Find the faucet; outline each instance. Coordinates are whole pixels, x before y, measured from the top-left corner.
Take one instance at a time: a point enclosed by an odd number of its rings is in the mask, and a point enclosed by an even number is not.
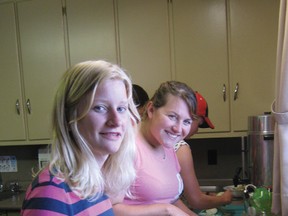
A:
[[[247,178],[242,178],[241,180],[240,175],[240,174],[242,170],[242,167],[237,167],[235,174],[233,178],[233,183],[236,188],[238,186],[236,185],[243,184],[249,184],[250,182],[251,181]]]
[[[12,192],[19,192],[20,191],[20,187],[18,182],[11,182],[10,185],[10,187],[9,187]]]

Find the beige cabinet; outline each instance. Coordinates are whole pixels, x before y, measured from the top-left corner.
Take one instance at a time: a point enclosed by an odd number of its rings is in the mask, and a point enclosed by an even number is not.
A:
[[[193,1],[189,0],[173,0],[173,15],[175,50],[176,78],[189,84],[193,89],[197,90],[207,99],[209,106],[209,116],[216,127],[214,130],[202,129],[196,137],[208,137],[244,135],[247,128],[247,120],[249,115],[257,115],[269,110],[274,96],[274,84],[277,38],[277,29],[279,1],[269,0],[264,1],[260,0],[252,2],[248,0],[230,1],[221,0],[205,1],[197,0]],[[236,90],[237,95],[233,96]]]
[[[0,5],[0,33],[1,31],[0,50],[0,96],[1,103],[0,116],[0,142],[10,140],[25,140],[26,137],[25,132],[25,128],[23,108],[23,103],[21,91],[21,81],[19,63],[17,42],[15,12],[14,3],[4,3]]]
[[[0,30],[1,34],[0,47],[0,97],[1,101],[0,124],[0,146],[4,143],[21,144],[39,144],[49,142],[51,134],[50,127],[52,102],[58,82],[66,67],[81,61],[92,59],[103,59],[119,64],[131,74],[132,82],[142,85],[151,96],[162,81],[174,79],[185,82],[198,91],[207,99],[209,106],[209,116],[216,127],[215,130],[204,129],[195,137],[220,137],[245,135],[247,127],[247,119],[249,115],[257,115],[269,110],[274,97],[274,89],[278,17],[280,0],[167,0],[149,0],[145,1],[135,0],[65,0],[28,0],[24,1],[0,1]],[[237,94],[234,100],[234,92],[238,83]]]
[[[138,0],[122,0],[117,2],[119,30],[120,58],[120,65],[124,68],[131,74],[133,83],[142,85],[151,97],[152,95],[161,82],[172,79],[170,44],[170,29],[168,16],[169,14],[169,10],[167,0],[148,0],[144,1]]]
[[[214,0],[210,1],[194,0],[173,0],[173,20],[174,30],[175,52],[175,57],[176,79],[186,83],[195,90],[199,91],[203,95],[207,101],[209,106],[209,116],[216,127],[213,131],[205,129],[204,131],[211,132],[230,132],[229,105],[229,97],[223,98],[223,89],[229,90],[227,36],[226,7],[225,0]]]
[[[117,63],[117,47],[116,45],[117,39],[114,10],[114,0],[66,0],[66,5],[67,25],[69,44],[69,52],[70,60],[72,65],[79,62],[89,60],[102,59]]]
[[[242,0],[231,0],[228,5],[229,11],[229,15],[230,53],[229,57],[230,61],[230,78],[231,92],[230,96],[231,106],[231,121],[233,130],[238,131],[244,131],[247,127],[247,116],[252,115],[260,115],[267,111],[271,111],[271,105],[274,99],[276,60],[279,7],[280,0],[260,0],[256,1]],[[233,93],[238,82],[238,97],[235,100]]]
[[[42,142],[47,143],[51,137],[51,111],[55,90],[61,76],[66,68],[65,49],[63,25],[61,0],[52,0],[48,1],[35,0],[31,1],[16,2],[17,7],[15,7],[18,19],[18,23],[19,29],[15,30],[15,17],[12,9],[10,8],[11,14],[5,16],[5,20],[9,17],[11,24],[11,37],[10,42],[5,51],[1,50],[0,53],[7,51],[11,53],[10,63],[5,65],[9,66],[9,71],[3,71],[4,77],[4,81],[1,76],[1,83],[7,83],[8,87],[2,90],[5,92],[4,100],[11,100],[10,104],[5,106],[10,107],[11,110],[6,113],[8,119],[17,119],[18,123],[14,120],[12,128],[7,129],[11,135],[3,135],[4,139],[2,139],[2,133],[0,139],[5,141],[26,140],[20,144],[34,142],[38,144]],[[19,111],[15,103],[15,101],[19,101]],[[5,126],[5,122],[0,121],[1,127]],[[15,31],[19,31],[17,40]],[[19,50],[19,60],[17,54],[17,50]],[[20,73],[18,66],[20,61]],[[7,7],[5,4],[1,7]],[[11,7],[13,5],[7,4]]]

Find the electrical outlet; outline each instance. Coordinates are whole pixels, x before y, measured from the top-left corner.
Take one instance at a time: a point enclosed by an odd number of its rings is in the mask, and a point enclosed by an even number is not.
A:
[[[211,149],[213,150],[208,150],[207,154],[208,160],[208,165],[217,165],[217,150],[215,149]]]
[[[0,156],[0,172],[16,172],[18,171],[17,166],[17,161],[15,156]]]

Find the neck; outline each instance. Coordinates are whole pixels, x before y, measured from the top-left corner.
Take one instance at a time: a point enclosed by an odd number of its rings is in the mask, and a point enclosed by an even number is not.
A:
[[[142,122],[139,130],[139,134],[138,135],[142,143],[146,145],[151,151],[151,154],[155,155],[155,156],[160,158],[165,159],[166,157],[164,146],[159,143],[154,137],[149,129],[150,128],[149,125],[143,122]]]

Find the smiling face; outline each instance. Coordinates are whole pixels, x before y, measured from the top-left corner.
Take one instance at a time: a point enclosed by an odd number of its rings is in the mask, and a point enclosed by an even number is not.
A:
[[[182,98],[168,94],[167,97],[167,101],[165,105],[156,109],[151,101],[147,106],[147,116],[149,119],[150,123],[149,127],[150,133],[153,138],[153,145],[157,146],[158,145],[162,145],[169,148],[173,147],[177,142],[185,138],[189,132],[192,122],[192,117],[190,116],[190,112],[187,104]]]
[[[98,161],[103,159],[103,161],[107,158],[109,154],[115,153],[119,148],[122,142],[127,128],[127,124],[129,124],[129,119],[128,102],[125,85],[122,80],[114,80],[110,79],[100,83],[96,91],[92,106],[88,112],[83,118],[78,121],[78,128],[80,133],[83,137],[88,143],[91,147],[91,149]],[[78,111],[81,115],[85,109],[87,99],[83,100],[79,107]],[[91,93],[85,97],[90,97],[92,93]]]

